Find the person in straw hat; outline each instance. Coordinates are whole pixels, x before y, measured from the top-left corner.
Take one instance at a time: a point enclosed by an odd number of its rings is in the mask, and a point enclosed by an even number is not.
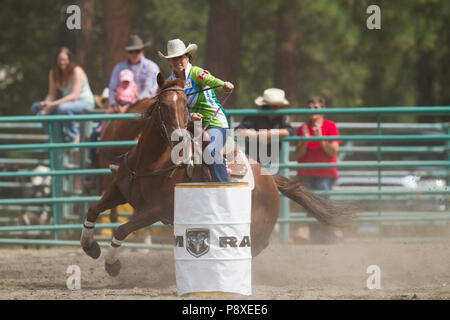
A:
[[[158,65],[144,56],[144,48],[150,46],[151,42],[144,43],[140,37],[136,35],[130,35],[127,44],[124,49],[127,53],[127,60],[120,62],[113,69],[108,86],[109,88],[109,103],[112,107],[116,107],[117,103],[115,98],[116,96],[117,90],[120,86],[119,74],[123,70],[128,69],[134,74],[134,83],[136,84],[139,95],[138,100],[145,98],[150,98],[156,95],[158,88],[156,78],[160,70]]]
[[[294,135],[294,130],[287,118],[287,116],[270,115],[266,116],[246,116],[243,120],[235,129],[235,136],[242,137],[256,138],[255,142],[257,144],[255,149],[256,153],[256,160],[260,163],[259,146],[259,137],[262,132],[261,130],[267,131],[267,156],[271,158],[271,139],[273,135],[278,135],[279,138]],[[274,88],[269,88],[264,91],[262,96],[258,96],[253,102],[263,110],[274,110],[289,107],[289,101],[285,98],[285,93],[282,89]],[[245,144],[246,146],[245,151],[247,155],[250,152],[249,141],[247,140]],[[279,147],[281,150],[281,141]]]
[[[197,45],[189,43],[187,47],[181,39],[174,39],[167,42],[167,53],[166,55],[159,51],[158,53],[161,58],[167,59],[173,72],[168,79],[183,78],[186,80],[184,90],[186,94],[194,93],[188,96],[188,107],[192,120],[197,121],[202,121],[202,128],[207,127],[207,132],[211,137],[211,141],[203,152],[211,156],[214,160],[212,164],[208,164],[213,180],[220,182],[228,182],[228,175],[225,163],[220,151],[225,144],[228,134],[229,123],[224,110],[216,97],[213,89],[200,92],[198,91],[212,87],[221,86],[215,90],[226,92],[231,92],[235,86],[230,82],[225,82],[215,77],[205,70],[197,66],[193,66],[191,63],[193,59],[192,53],[197,50]]]

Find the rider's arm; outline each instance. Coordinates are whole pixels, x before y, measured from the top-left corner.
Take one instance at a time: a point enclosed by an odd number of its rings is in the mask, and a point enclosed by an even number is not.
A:
[[[208,71],[196,66],[192,66],[190,73],[193,80],[201,87],[207,86],[212,87],[219,85],[223,87],[224,81],[215,77],[211,75]],[[220,87],[216,89],[215,90],[222,92],[224,88]]]

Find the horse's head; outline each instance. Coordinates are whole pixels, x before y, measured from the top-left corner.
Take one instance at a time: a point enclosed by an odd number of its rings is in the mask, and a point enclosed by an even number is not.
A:
[[[163,130],[165,130],[169,139],[175,130],[182,129],[186,129],[188,121],[188,117],[187,98],[184,92],[185,79],[166,80],[160,72],[157,77],[157,81],[159,88],[159,92],[155,106],[159,114]]]

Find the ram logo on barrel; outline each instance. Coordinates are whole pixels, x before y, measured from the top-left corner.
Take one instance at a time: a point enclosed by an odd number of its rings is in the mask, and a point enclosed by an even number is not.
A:
[[[205,254],[209,251],[210,233],[209,229],[199,228],[193,228],[191,229],[186,229],[186,248],[189,253],[195,257],[199,257]]]

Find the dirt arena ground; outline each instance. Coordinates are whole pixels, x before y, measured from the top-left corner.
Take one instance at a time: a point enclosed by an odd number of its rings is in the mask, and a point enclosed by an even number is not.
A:
[[[335,245],[286,245],[272,244],[261,254],[253,260],[253,295],[248,297],[237,295],[225,297],[190,297],[189,299],[442,299],[450,299],[450,241],[445,240],[435,243],[371,243],[358,240],[351,243]],[[171,250],[149,250],[149,252],[123,248],[121,254],[122,270],[120,275],[115,278],[109,277],[104,270],[103,248],[101,257],[97,260],[90,259],[77,247],[60,247],[49,249],[0,249],[0,299],[179,299],[176,289],[173,253]],[[69,265],[78,265],[81,269],[81,290],[72,291],[67,289],[66,284],[67,277],[66,270]],[[378,265],[381,270],[381,290],[370,290],[366,288],[366,282],[369,275],[366,271],[369,265]]]

